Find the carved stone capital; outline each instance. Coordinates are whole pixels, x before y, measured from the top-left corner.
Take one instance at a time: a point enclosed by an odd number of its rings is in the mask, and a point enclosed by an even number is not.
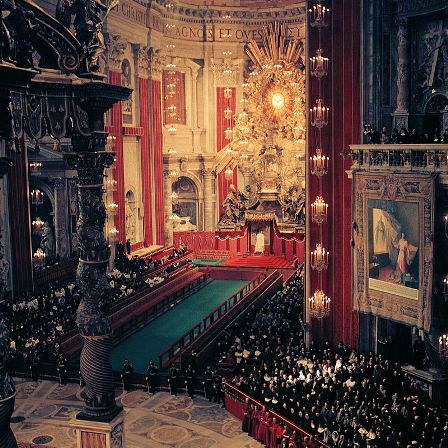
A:
[[[204,178],[207,177],[215,177],[216,175],[216,171],[212,168],[211,168],[206,167],[201,170],[201,173]]]
[[[138,66],[140,74],[143,76],[147,77],[148,75],[150,64],[150,60],[149,47],[145,46],[141,47],[140,45],[137,51],[137,54]]]
[[[109,70],[116,71],[121,71],[121,63],[123,59],[124,52],[127,46],[126,42],[120,35],[116,34],[107,34],[106,36],[107,54],[107,58]]]
[[[114,154],[107,152],[84,152],[86,153],[69,154],[65,156],[68,164],[72,169],[76,169],[78,172],[78,178],[79,186],[93,186],[102,188],[104,175],[104,169],[111,166],[114,161]]]
[[[149,68],[150,76],[153,78],[160,78],[162,73],[163,59],[161,52],[161,50],[153,47],[149,47],[148,50],[149,64]]]

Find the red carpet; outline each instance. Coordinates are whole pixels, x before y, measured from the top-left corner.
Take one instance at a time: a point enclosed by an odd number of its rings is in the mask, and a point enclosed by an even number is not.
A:
[[[236,267],[240,266],[245,267],[251,267],[274,268],[292,268],[293,266],[292,262],[286,260],[282,257],[276,256],[250,256],[246,257],[237,257],[231,258],[227,260],[220,264],[220,266],[227,266]]]

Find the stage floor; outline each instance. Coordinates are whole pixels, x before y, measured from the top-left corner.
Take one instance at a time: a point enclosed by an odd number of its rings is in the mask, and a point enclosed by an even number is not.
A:
[[[283,257],[277,256],[272,256],[252,255],[245,257],[241,256],[228,259],[219,265],[221,266],[234,267],[276,268],[282,269],[289,269],[293,268],[293,263],[284,259]]]

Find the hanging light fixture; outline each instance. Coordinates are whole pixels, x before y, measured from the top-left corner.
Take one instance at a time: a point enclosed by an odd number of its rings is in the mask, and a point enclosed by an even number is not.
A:
[[[328,268],[329,252],[323,247],[322,243],[317,243],[315,250],[311,252],[311,268],[319,272]]]
[[[113,227],[109,230],[109,234],[111,238],[116,238],[119,233],[119,231],[115,226]]]
[[[442,358],[448,358],[448,334],[444,334],[439,337],[439,353]]]
[[[108,212],[114,214],[117,212],[118,208],[119,207],[117,203],[113,202],[109,204],[108,203],[107,208]]]
[[[117,186],[118,182],[116,180],[112,179],[108,179],[106,182],[106,187],[109,191],[113,192],[117,190]]]
[[[330,10],[326,7],[320,2],[309,9],[310,21],[310,27],[323,28],[328,26],[328,15]]]
[[[167,92],[169,96],[174,96],[176,93],[176,83],[172,81],[169,81],[166,85]]]
[[[230,119],[232,116],[233,111],[228,105],[225,110],[224,108],[224,115],[225,119]]]
[[[176,191],[173,191],[170,196],[170,197],[172,201],[176,201],[179,197],[179,196]]]
[[[327,218],[328,204],[326,204],[322,196],[317,196],[315,200],[311,205],[311,209],[312,221],[316,223],[321,224],[327,221]]]
[[[224,136],[226,140],[230,140],[232,139],[233,131],[231,128],[226,128],[224,132]]]
[[[233,172],[232,168],[228,167],[224,172],[226,180],[232,180],[233,178]]]
[[[230,146],[226,146],[224,150],[225,155],[226,154],[230,154],[229,155],[233,153],[233,151],[231,147]]]
[[[329,158],[323,155],[322,156],[322,151],[319,147],[316,151],[316,155],[310,157],[310,164],[311,174],[320,177],[325,176],[328,172],[328,166]]]
[[[172,213],[169,217],[168,219],[174,222],[179,221],[180,219],[180,218],[176,213]]]
[[[171,147],[169,148],[167,153],[171,156],[173,156],[177,154],[177,151],[173,148]]]
[[[316,127],[316,128],[320,129],[328,124],[329,112],[329,108],[325,106],[323,99],[318,98],[320,99],[316,99],[316,105],[310,109],[311,117],[311,125]]]
[[[45,252],[41,249],[43,248],[38,248],[34,254],[33,253],[33,257],[36,263],[42,265],[44,264],[46,256]]]
[[[36,174],[40,173],[42,165],[42,163],[40,162],[34,161],[29,164],[30,171],[32,174]]]
[[[311,76],[314,76],[319,79],[327,75],[328,71],[328,67],[329,59],[323,56],[323,50],[319,48],[316,52],[316,56],[310,58],[311,65],[310,68],[310,72]]]
[[[232,88],[228,87],[224,88],[224,98],[227,99],[231,99],[232,97]]]
[[[170,177],[177,178],[179,175],[177,171],[178,170],[173,169],[169,171],[168,176]]]
[[[33,205],[42,205],[43,203],[43,196],[44,198],[43,192],[39,189],[33,189],[31,192],[31,201]]]
[[[36,217],[32,222],[32,227],[34,231],[39,232],[42,228],[44,224],[44,223],[40,217]]]
[[[177,129],[172,123],[168,128],[168,132],[170,136],[174,136],[176,134],[177,130]]]
[[[325,293],[321,290],[316,290],[313,295],[313,296],[308,299],[309,305],[310,315],[317,319],[322,319],[328,315],[330,311],[330,303],[331,301],[329,297],[325,295]]]

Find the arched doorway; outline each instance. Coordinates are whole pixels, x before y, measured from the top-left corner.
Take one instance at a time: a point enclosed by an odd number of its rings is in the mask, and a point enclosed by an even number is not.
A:
[[[177,196],[177,198],[173,199],[173,212],[177,214],[181,218],[189,218],[189,223],[197,228],[200,226],[198,225],[199,219],[198,206],[199,202],[198,197],[198,192],[195,183],[189,178],[185,176],[180,176],[173,184],[173,191]]]
[[[427,103],[425,108],[424,127],[424,132],[429,134],[428,135],[432,138],[436,129],[440,133],[443,127],[443,113],[448,106],[448,99],[445,95],[437,94],[430,99]]]

